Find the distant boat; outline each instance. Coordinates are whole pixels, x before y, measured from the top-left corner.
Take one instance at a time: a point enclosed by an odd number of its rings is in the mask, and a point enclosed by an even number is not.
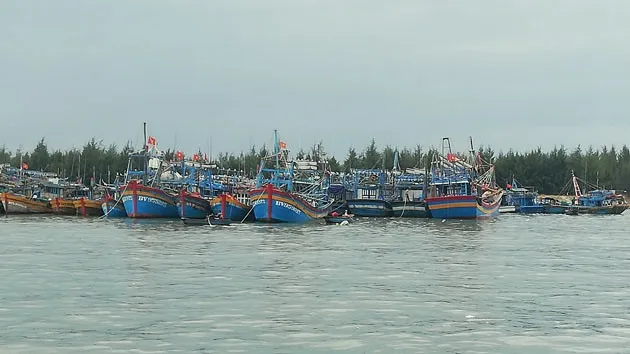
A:
[[[514,207],[514,212],[521,213],[545,213],[546,207],[538,201],[538,193],[527,187],[522,187],[513,176],[511,183],[506,184],[506,191],[504,195],[502,208],[504,211],[508,207]]]
[[[499,215],[499,209],[504,191],[496,185],[494,166],[490,164],[484,165],[479,154],[475,154],[471,141],[470,158],[474,160],[470,163],[456,156],[451,152],[450,138],[443,138],[441,154],[435,153],[431,168],[431,179],[429,183],[430,188],[429,193],[425,200],[432,218],[445,219],[472,219],[494,217]]]
[[[603,189],[598,189],[592,190],[584,194],[582,194],[578,179],[572,171],[572,176],[571,180],[574,188],[574,202],[571,207],[581,214],[598,214],[602,215],[613,214],[622,214],[629,206],[627,202],[623,196],[615,193],[615,191]]]

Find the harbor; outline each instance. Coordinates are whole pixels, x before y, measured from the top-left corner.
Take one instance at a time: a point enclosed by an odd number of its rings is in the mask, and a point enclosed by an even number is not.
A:
[[[190,225],[194,219],[207,220],[203,224],[225,224],[252,222],[301,224],[344,216],[379,218],[479,219],[494,218],[506,213],[528,214],[621,215],[628,207],[625,195],[613,189],[601,188],[598,181],[594,184],[581,179],[571,170],[564,187],[554,195],[538,193],[537,187],[523,187],[513,173],[510,181],[503,186],[498,184],[496,158],[475,147],[472,136],[468,142],[468,151],[464,153],[454,151],[450,137],[442,138],[439,147],[417,156],[414,167],[401,167],[401,152],[392,149],[391,165],[387,166],[385,154],[375,154],[374,140],[369,148],[376,157],[371,168],[348,168],[341,170],[333,156],[329,158],[319,143],[307,157],[303,152],[293,153],[278,131],[274,129],[271,149],[262,153],[255,171],[223,170],[200,151],[187,158],[183,152],[169,153],[159,150],[156,138],[148,135],[146,122],[143,127],[145,145],[141,149],[129,152],[125,171],[114,171],[114,180],[107,165],[108,179],[97,178],[95,164],[87,183],[81,178],[75,181],[50,171],[31,171],[20,154],[19,166],[4,164],[0,173],[3,182],[0,197],[3,215],[49,214],[86,217],[148,219],[180,219]],[[90,175],[86,166],[81,173],[80,154],[77,175]]]

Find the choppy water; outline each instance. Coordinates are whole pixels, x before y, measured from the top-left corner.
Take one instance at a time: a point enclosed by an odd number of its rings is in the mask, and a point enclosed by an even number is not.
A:
[[[184,226],[176,222],[155,221],[140,223],[128,221],[45,217],[12,217],[0,219],[0,353],[193,353],[327,353],[339,351],[358,353],[620,353],[630,351],[630,216],[533,216],[503,215],[495,220],[482,222],[407,220],[366,220],[347,226],[308,225],[296,226],[237,225],[229,228]]]

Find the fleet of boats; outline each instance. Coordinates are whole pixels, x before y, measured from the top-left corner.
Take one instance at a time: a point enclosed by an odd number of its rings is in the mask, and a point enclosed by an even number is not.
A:
[[[261,160],[256,175],[251,178],[236,174],[219,174],[215,165],[210,164],[200,153],[187,160],[178,154],[175,161],[166,161],[152,137],[147,138],[145,124],[145,145],[140,151],[130,154],[127,170],[123,177],[113,183],[96,183],[93,175],[88,187],[82,183],[73,183],[49,174],[31,175],[24,170],[4,166],[0,210],[3,214],[46,214],[94,216],[113,218],[181,218],[186,223],[205,223],[227,225],[233,222],[262,222],[301,223],[320,219],[330,223],[349,223],[356,217],[391,217],[457,219],[475,219],[495,217],[503,212],[553,214],[622,214],[628,207],[626,200],[614,191],[594,188],[582,194],[579,178],[571,176],[573,191],[570,201],[540,195],[531,187],[522,187],[515,179],[503,189],[497,185],[494,166],[475,151],[471,140],[468,155],[454,154],[449,138],[443,138],[442,149],[431,154],[424,167],[401,171],[396,152],[392,169],[378,168],[341,173],[331,172],[323,152],[314,160],[291,160],[287,145],[278,138],[278,132],[274,131],[273,152]]]

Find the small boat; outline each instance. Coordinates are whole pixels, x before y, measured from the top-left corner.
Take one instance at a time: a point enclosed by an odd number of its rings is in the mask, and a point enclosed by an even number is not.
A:
[[[344,215],[333,215],[325,216],[324,219],[327,225],[328,224],[335,224],[348,223],[352,222],[353,216],[354,215],[348,214]]]
[[[210,225],[221,226],[228,226],[230,225],[232,221],[230,219],[218,218],[212,218],[212,217],[208,219]]]
[[[205,218],[201,219],[197,218],[190,218],[182,217],[181,219],[184,225],[194,226],[198,226],[209,225],[209,218]]]
[[[390,217],[393,213],[392,207],[388,201],[392,198],[393,190],[392,186],[388,181],[388,175],[384,170],[374,169],[363,169],[354,171],[353,192],[351,198],[347,198],[347,208],[352,214],[363,217]]]

